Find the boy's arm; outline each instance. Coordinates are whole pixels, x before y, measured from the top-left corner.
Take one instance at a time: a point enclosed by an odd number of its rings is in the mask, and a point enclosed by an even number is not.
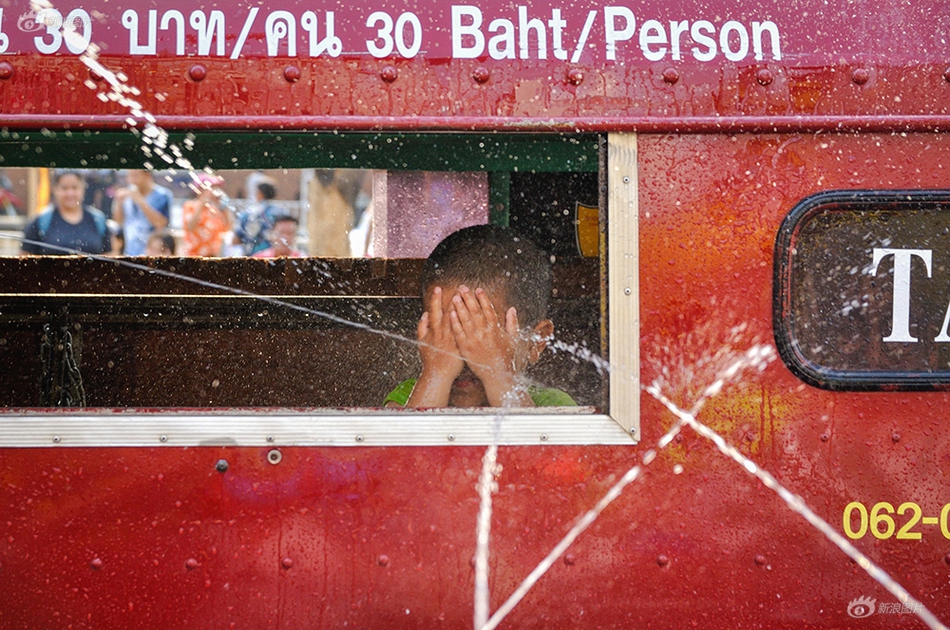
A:
[[[519,383],[521,372],[526,364],[518,341],[519,329],[516,309],[512,306],[505,314],[504,326],[499,321],[494,306],[485,291],[479,288],[473,292],[463,284],[454,298],[454,309],[451,314],[452,327],[458,347],[462,357],[482,383],[490,406],[495,407],[531,407],[535,406],[526,387]]]
[[[440,287],[433,287],[429,301],[417,327],[417,334],[422,364],[422,371],[405,407],[447,407],[451,390],[454,381],[461,372],[464,365],[452,333],[451,323],[442,311],[442,292]]]

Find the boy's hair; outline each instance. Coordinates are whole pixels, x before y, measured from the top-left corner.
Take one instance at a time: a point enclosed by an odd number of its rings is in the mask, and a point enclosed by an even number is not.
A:
[[[458,230],[442,240],[428,257],[421,276],[421,291],[424,298],[428,288],[434,285],[466,284],[475,289],[480,287],[487,290],[502,291],[507,304],[516,308],[520,325],[532,327],[546,317],[552,282],[551,261],[549,255],[536,245],[510,228],[491,225],[477,225]]]

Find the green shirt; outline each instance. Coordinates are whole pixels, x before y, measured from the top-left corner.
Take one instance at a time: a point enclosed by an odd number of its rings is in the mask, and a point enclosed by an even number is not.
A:
[[[577,406],[576,402],[566,393],[560,390],[552,388],[543,388],[530,386],[528,390],[534,404],[538,407],[573,406]],[[388,394],[383,404],[393,401],[405,407],[418,379],[406,379]]]

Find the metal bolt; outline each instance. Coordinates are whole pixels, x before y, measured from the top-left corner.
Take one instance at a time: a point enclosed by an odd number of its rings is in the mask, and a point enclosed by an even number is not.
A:
[[[625,287],[624,290],[624,294],[629,296],[630,295],[632,294],[632,289],[629,287]]]
[[[481,83],[485,83],[489,80],[490,76],[490,71],[483,66],[478,66],[473,72],[473,78],[476,82]]]
[[[388,83],[392,83],[397,79],[398,75],[397,69],[394,66],[388,65],[381,69],[380,74],[381,79]]]
[[[548,438],[547,434],[541,434],[540,438],[542,442],[543,441],[547,441],[548,439]]]
[[[190,558],[185,561],[185,566],[187,570],[192,570],[198,567],[198,561],[194,558]]]
[[[160,438],[160,442],[167,442],[168,439],[166,435],[161,435]]]
[[[226,472],[229,468],[229,464],[226,459],[221,459],[216,462],[215,469],[220,473]]]
[[[665,555],[661,555],[657,557],[656,561],[658,565],[659,566],[664,567],[669,565],[670,561],[670,559]]]
[[[455,441],[455,437],[454,434],[449,434],[447,437],[448,441]]]
[[[580,69],[576,68],[572,68],[566,72],[566,78],[568,82],[576,86],[582,83],[584,79],[584,73]]]
[[[301,77],[301,71],[297,66],[290,65],[285,68],[283,72],[284,77],[286,81],[290,83],[294,83],[298,81]]]
[[[9,62],[3,61],[5,62],[0,62],[0,80],[8,80],[14,76],[15,70],[13,65]]]
[[[90,563],[91,568],[96,570],[101,569],[103,565],[103,561],[99,558],[94,558]]]
[[[274,436],[269,435],[266,437],[266,441],[269,442],[274,442],[275,439]]]
[[[281,561],[281,566],[286,569],[290,569],[293,565],[293,561],[292,559],[288,557],[284,557]]]
[[[674,68],[668,68],[663,71],[662,76],[664,81],[668,84],[672,85],[678,82],[680,77],[679,72]]]
[[[764,86],[770,85],[773,81],[773,76],[770,70],[766,68],[762,68],[757,72],[756,77],[758,83]]]
[[[362,435],[357,435],[355,439],[356,439],[357,442],[362,442],[364,439]]]
[[[852,71],[852,81],[857,85],[863,85],[867,83],[870,78],[870,72],[865,68],[858,68]]]
[[[390,562],[388,555],[382,554],[377,557],[377,564],[380,566],[387,566]]]
[[[188,71],[188,75],[193,81],[198,82],[202,81],[207,75],[207,71],[206,67],[200,64],[194,64]]]
[[[767,563],[767,558],[763,555],[759,554],[754,557],[754,563],[758,566],[765,566]]]
[[[54,436],[52,440],[55,443],[59,443],[61,440],[62,439],[58,436]]]

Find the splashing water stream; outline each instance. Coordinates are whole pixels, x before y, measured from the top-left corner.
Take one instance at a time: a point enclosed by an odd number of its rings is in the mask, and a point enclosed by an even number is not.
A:
[[[674,424],[657,442],[657,448],[648,450],[642,457],[642,462],[629,469],[590,510],[580,517],[574,526],[522,582],[485,624],[479,624],[477,615],[475,630],[494,630],[517,605],[543,575],[571,545],[623,491],[627,485],[639,479],[643,470],[655,460],[658,451],[668,446],[685,425],[715,444],[720,452],[737,463],[781,498],[791,510],[800,515],[853,560],[873,578],[913,611],[932,630],[948,630],[946,626],[883,569],[872,561],[807,506],[801,497],[788,490],[772,475],[757,465],[713,430],[695,418],[708,399],[718,394],[724,386],[746,368],[764,369],[765,365],[774,358],[774,350],[771,346],[757,345],[728,365],[714,381],[705,388],[691,410],[685,411],[671,401],[661,390],[657,381],[644,389],[676,417]],[[495,459],[497,453],[497,445],[493,444],[485,454]]]

